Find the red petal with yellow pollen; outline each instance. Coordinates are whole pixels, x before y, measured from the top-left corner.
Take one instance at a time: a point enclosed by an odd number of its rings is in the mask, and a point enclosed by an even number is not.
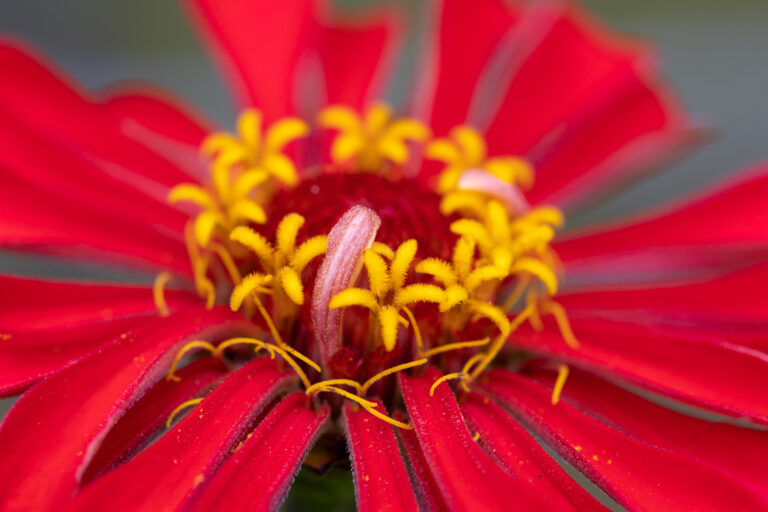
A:
[[[661,286],[635,286],[608,288],[558,295],[557,300],[570,313],[607,318],[619,318],[623,321],[657,325],[671,332],[698,333],[705,336],[718,337],[733,343],[766,351],[768,344],[765,334],[768,323],[768,264],[762,264],[710,280],[678,283]]]
[[[768,425],[768,403],[765,399],[764,391],[768,369],[768,354],[735,345],[714,338],[686,336],[640,325],[600,319],[585,319],[571,315],[571,325],[581,345],[576,350],[566,346],[552,318],[546,318],[544,331],[538,333],[526,325],[512,335],[510,343],[534,352],[552,354],[568,362],[625,380],[683,401],[736,417],[744,417]]]
[[[403,23],[393,11],[362,19],[351,19],[321,27],[318,37],[317,50],[322,65],[326,88],[326,96],[325,101],[329,104],[342,104],[361,109],[369,102],[377,99],[385,94],[384,86],[389,80],[399,46]]]
[[[100,283],[34,279],[0,275],[0,288],[3,292],[0,296],[0,333],[5,326],[17,330],[54,329],[126,318],[138,318],[156,315],[157,310],[153,300],[153,293],[151,287]],[[184,307],[199,304],[199,299],[195,294],[168,289],[165,293],[166,301],[171,311]]]
[[[304,458],[328,417],[329,411],[325,408],[316,412],[308,408],[308,399],[304,393],[294,393],[282,399],[279,403],[230,457],[215,474],[200,496],[189,509],[203,512],[214,510],[240,511],[263,510],[277,510],[284,498]]]
[[[117,422],[107,434],[83,475],[82,481],[86,484],[102,473],[106,472],[129,459],[154,440],[156,436],[164,430],[167,419],[179,404],[196,397],[227,375],[228,370],[221,360],[213,358],[204,358],[193,362],[179,370],[176,375],[181,381],[163,379],[146,392]]]
[[[455,0],[444,0],[437,3],[439,25],[433,29],[436,33],[431,36],[436,39],[431,43],[433,47],[428,49],[432,54],[426,56],[428,73],[424,74],[429,82],[424,85],[426,90],[420,91],[427,96],[421,100],[432,109],[428,113],[435,135],[445,135],[454,126],[465,123],[478,79],[501,40],[518,23],[520,7],[500,0],[482,0],[469,3]]]
[[[352,404],[345,404],[344,414],[355,483],[358,510],[362,512],[419,510],[391,425],[374,417],[368,412]],[[383,408],[383,403],[377,402],[379,408]]]
[[[765,477],[768,472],[768,460],[765,456],[768,451],[768,435],[763,431],[697,419],[660,406],[622,389],[604,380],[572,368],[562,395],[568,403],[575,404],[595,418],[633,437],[666,449],[704,461],[740,480],[746,486],[750,486],[768,502],[768,481]],[[536,375],[547,387],[551,387],[553,380],[548,376]]]
[[[146,318],[126,318],[71,327],[30,331],[17,331],[1,328],[0,334],[0,397],[11,396],[19,394],[38,381],[76,361],[95,349],[109,342],[121,334],[150,321]]]
[[[645,443],[596,421],[563,401],[554,406],[550,403],[551,391],[521,376],[505,370],[497,370],[487,374],[481,387],[519,414],[533,431],[556,449],[561,455],[622,505],[631,510],[677,511],[682,510],[712,511],[731,510],[765,510],[768,505],[761,497],[726,474],[701,461],[668,451]]]
[[[327,306],[333,296],[352,285],[361,268],[363,252],[372,245],[381,222],[377,214],[369,208],[357,205],[347,210],[329,232],[326,254],[318,270],[314,285],[311,310],[311,315],[316,337],[320,345],[321,355],[326,367],[328,362],[340,347],[342,309],[331,309]]]
[[[175,510],[195,499],[247,431],[249,425],[284,386],[293,380],[291,373],[281,371],[275,362],[267,358],[258,358],[231,375],[188,414],[180,423],[135,458],[85,487],[75,498],[67,510],[96,510],[108,502],[111,510]]]
[[[4,292],[0,299],[0,397],[17,394],[38,380],[74,362],[100,346],[112,341],[115,337],[157,317],[157,310],[152,298],[152,290],[146,287],[76,283],[59,281],[42,281],[0,275],[0,287]],[[166,295],[171,312],[182,306],[200,303],[199,299],[192,294],[170,291]]]
[[[403,445],[404,451],[409,463],[410,474],[414,484],[414,491],[423,510],[438,511],[450,510],[443,499],[442,493],[430,469],[415,433],[411,430],[401,430],[398,433]]]
[[[0,42],[0,66],[4,69],[13,69],[13,79],[4,79],[0,85],[0,112],[2,119],[14,119],[18,127],[24,127],[51,141],[70,148],[79,155],[85,155],[108,171],[129,181],[137,175],[143,177],[148,183],[159,184],[168,187],[190,179],[185,170],[174,165],[156,154],[150,149],[123,135],[114,117],[101,105],[63,77],[63,73],[52,71],[58,69],[33,51],[7,40]]]
[[[655,276],[664,271],[675,273],[674,278],[679,280],[680,272],[692,266],[727,264],[749,257],[753,259],[759,254],[764,254],[768,237],[768,212],[763,201],[768,193],[768,167],[763,166],[736,180],[731,179],[687,201],[661,209],[617,226],[608,226],[573,235],[552,245],[570,274],[603,273],[629,271],[636,273],[650,273]]]
[[[546,497],[547,501],[558,510],[608,510],[575,482],[508,413],[488,398],[476,393],[469,393],[461,405],[461,409],[467,420],[479,435],[478,441],[483,448],[512,474],[516,475],[519,479],[537,489],[539,494]]]
[[[134,401],[166,373],[175,354],[192,336],[207,338],[225,332],[247,331],[249,323],[225,308],[190,308],[156,320],[122,338],[118,338],[88,357],[41,382],[23,396],[10,411],[0,427],[0,448],[5,461],[0,467],[0,500],[8,509],[57,510],[69,499],[80,483],[84,471],[110,427]]]
[[[423,376],[410,378],[400,375],[401,389],[424,457],[448,507],[457,510],[506,510],[517,507],[527,510],[554,510],[540,497],[536,495],[518,479],[508,474],[499,466],[477,445],[465,424],[458,405],[449,385],[442,384],[435,389],[434,396],[430,396],[430,387],[441,375],[437,369],[429,368]]]

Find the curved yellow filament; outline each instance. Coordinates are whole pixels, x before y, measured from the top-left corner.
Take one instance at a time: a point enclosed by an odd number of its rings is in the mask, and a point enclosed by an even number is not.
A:
[[[562,391],[567,380],[569,373],[569,366],[565,364],[559,364],[557,368],[558,370],[558,374],[552,391],[551,400],[552,405],[556,405],[559,401],[561,396]]]
[[[426,364],[428,360],[425,358],[417,360],[392,367],[380,372],[369,379],[361,386],[361,394],[363,397],[374,383],[387,376],[400,371]]]
[[[199,404],[204,398],[196,398],[194,399],[188,400],[184,402],[178,406],[171,412],[166,420],[165,424],[166,428],[170,428],[170,426],[175,418],[181,411],[190,406]]]
[[[155,279],[153,285],[153,298],[156,308],[160,317],[167,317],[170,313],[170,311],[166,301],[164,293],[165,286],[173,277],[171,273],[167,271],[165,271],[158,274]]]
[[[442,353],[458,349],[482,346],[486,345],[490,342],[490,338],[487,337],[480,340],[472,341],[457,342],[443,345],[434,348],[421,353],[422,357],[430,357]]]
[[[453,372],[455,373],[450,373],[440,377],[433,383],[430,389],[430,397],[434,396],[434,393],[436,389],[440,384],[449,380],[458,379],[464,379],[468,376],[462,372]]]
[[[196,348],[201,348],[209,351],[214,357],[218,357],[219,351],[215,346],[208,342],[200,340],[196,340],[186,344],[178,351],[173,360],[165,380],[178,382],[182,379],[175,375],[175,371],[182,357],[190,350]]]

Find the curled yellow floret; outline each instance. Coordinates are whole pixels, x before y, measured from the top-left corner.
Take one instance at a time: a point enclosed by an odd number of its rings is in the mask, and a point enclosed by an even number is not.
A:
[[[364,171],[381,171],[385,162],[397,165],[404,165],[410,157],[409,142],[424,142],[430,137],[430,130],[422,123],[414,119],[405,118],[393,119],[392,109],[385,103],[378,102],[369,106],[363,115],[346,106],[335,105],[324,108],[317,119],[322,128],[338,130],[331,147],[331,159],[336,164],[351,164]]]

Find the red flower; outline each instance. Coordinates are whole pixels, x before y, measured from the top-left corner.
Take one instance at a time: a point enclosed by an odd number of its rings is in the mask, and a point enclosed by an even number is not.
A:
[[[3,510],[277,509],[308,452],[313,466],[333,463],[341,434],[347,441],[359,509],[602,509],[539,445],[540,441],[629,510],[759,510],[768,508],[766,441],[768,406],[763,390],[768,367],[765,342],[768,220],[763,203],[768,181],[765,167],[702,196],[615,226],[603,226],[552,240],[564,212],[576,209],[696,138],[698,129],[657,81],[648,50],[609,34],[570,5],[443,1],[434,16],[407,119],[397,119],[379,98],[396,55],[401,20],[389,13],[343,23],[322,13],[315,2],[190,1],[245,107],[236,135],[217,130],[159,92],[131,90],[95,96],[79,92],[16,42],[0,45],[0,131],[0,244],[9,247],[160,270],[153,287],[0,278],[0,390],[5,397],[25,392],[0,426],[0,500]],[[688,416],[676,402],[696,407]]]

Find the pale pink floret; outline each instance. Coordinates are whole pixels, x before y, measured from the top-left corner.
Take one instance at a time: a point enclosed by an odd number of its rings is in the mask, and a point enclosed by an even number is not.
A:
[[[341,347],[341,309],[329,309],[329,302],[333,296],[354,283],[361,268],[363,252],[372,245],[381,222],[379,217],[372,209],[362,206],[354,206],[345,212],[329,233],[326,255],[319,269],[315,282],[312,299],[311,314],[317,340],[320,346],[322,361],[327,365],[329,358]]]
[[[502,180],[487,171],[480,169],[467,169],[460,177],[458,183],[458,188],[464,190],[468,190],[480,192],[490,195],[504,203],[509,209],[517,214],[523,214],[530,210],[529,204],[518,187]]]

